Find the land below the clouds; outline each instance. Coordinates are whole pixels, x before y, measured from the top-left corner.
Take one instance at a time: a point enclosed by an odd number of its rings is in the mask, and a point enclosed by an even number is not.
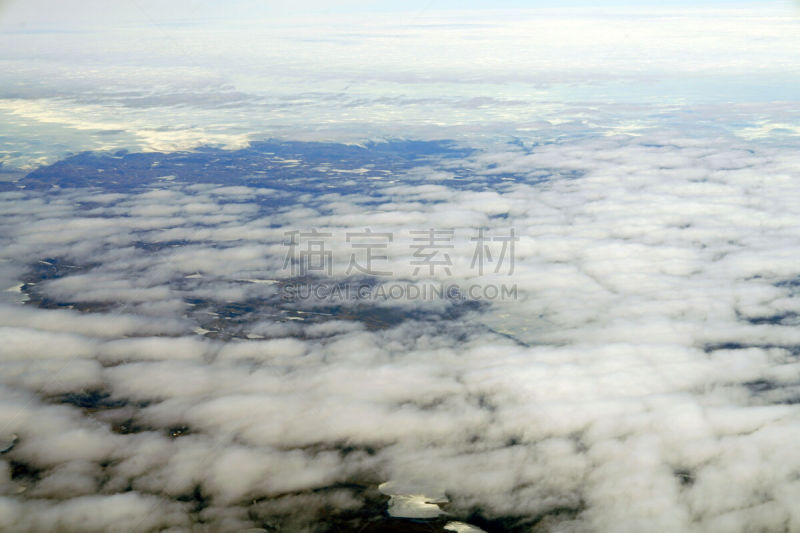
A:
[[[393,180],[395,174],[431,162],[467,157],[472,151],[447,142],[420,142],[400,141],[362,146],[315,143],[261,142],[237,151],[202,148],[193,152],[163,153],[81,153],[23,175],[17,171],[5,173],[9,179],[0,184],[3,189],[51,192],[74,187],[120,193],[139,192],[157,187],[159,183],[201,183],[271,189],[291,193],[287,196],[258,198],[258,203],[267,208],[290,204],[301,194],[341,193],[378,194],[377,184]],[[312,520],[316,521],[315,531],[402,532],[446,532],[447,523],[456,518],[490,532],[545,530],[549,520],[575,516],[581,509],[561,508],[539,516],[492,516],[476,506],[469,514],[454,517],[446,514],[432,519],[403,519],[387,515],[388,497],[376,489],[381,480],[364,478],[323,488],[252,501],[250,516],[265,531],[286,531]],[[287,301],[276,294],[272,298],[256,298],[242,302],[223,302],[208,298],[186,297],[192,311],[187,318],[198,324],[197,334],[216,341],[248,341],[247,325],[266,319],[289,323],[319,324],[330,321],[349,321],[363,324],[367,330],[390,328],[407,321],[437,323],[455,333],[459,328],[459,316],[481,308],[476,302],[454,302],[432,311],[365,305],[336,306]],[[138,421],[136,411],[148,405],[115,398],[107,390],[81,390],[49,397],[46,401],[78,409],[87,417],[108,424],[115,433],[126,436],[148,431],[163,432],[165,436],[174,440],[193,434],[194,429],[186,424],[159,428]],[[89,272],[98,264],[78,264],[62,257],[43,257],[30,265],[18,290],[25,296],[25,305],[45,309],[70,309],[81,313],[96,314],[120,311],[117,301],[72,301],[50,297],[39,289],[43,283]],[[344,492],[363,503],[357,509],[303,508],[304,498],[313,494]],[[12,459],[12,479],[23,485],[34,485],[43,474],[36,466]],[[178,499],[193,506],[197,516],[210,504],[209,498],[200,487]],[[166,247],[183,246],[182,242],[157,243],[141,242],[135,244],[142,254],[156,253]],[[459,184],[458,169],[450,181],[454,186],[485,187],[502,177],[494,176],[478,184],[473,180]],[[203,279],[173,279],[173,290],[202,283]],[[344,456],[355,451],[351,446],[332,444]],[[277,284],[300,281],[297,277]],[[301,328],[294,336],[304,338]]]

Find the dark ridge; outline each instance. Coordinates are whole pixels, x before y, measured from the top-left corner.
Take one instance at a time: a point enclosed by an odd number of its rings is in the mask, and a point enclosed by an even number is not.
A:
[[[736,342],[725,342],[723,343],[710,343],[703,346],[703,350],[707,353],[720,350],[739,350],[748,348],[754,346]]]
[[[768,316],[756,317],[749,317],[744,319],[749,323],[756,325],[785,325],[792,326],[797,325],[800,316],[796,313],[790,312]]]
[[[112,399],[110,392],[102,390],[83,390],[76,392],[71,392],[51,397],[48,399],[53,403],[57,403],[75,406],[83,410],[88,413],[117,409],[128,406],[140,408],[146,407],[151,403],[146,401],[134,402],[124,399]]]
[[[702,346],[702,348],[705,353],[709,353],[720,350],[741,350],[751,348],[770,349],[777,348],[787,350],[794,356],[800,356],[800,345],[786,345],[766,343],[750,343],[727,342],[723,343],[709,343]]]
[[[321,453],[332,452],[338,452],[343,458],[351,455],[360,454],[373,457],[385,446],[377,443],[371,444],[361,444],[344,441],[335,441],[333,442],[319,442],[301,445],[277,445],[276,449],[287,451],[299,450],[310,456],[314,456]]]
[[[150,432],[161,431],[169,438],[174,439],[194,433],[188,425],[175,425],[165,428],[160,428],[139,423],[134,417],[114,420],[113,412],[111,417],[100,417],[100,419],[107,418],[106,422],[110,424],[111,430],[115,433],[123,435],[127,435],[150,431]]]
[[[331,180],[332,175],[323,168],[328,165],[347,170],[362,168],[369,169],[362,178],[378,176],[411,168],[432,159],[466,157],[474,150],[458,147],[452,141],[409,141],[397,140],[384,143],[371,143],[361,146],[334,143],[265,141],[252,143],[246,148],[235,150],[201,147],[193,151],[134,153],[124,151],[108,152],[82,152],[28,173],[18,184],[34,190],[45,190],[53,188],[97,187],[108,190],[125,191],[141,188],[160,178],[171,176],[177,181],[276,188],[299,192],[314,192],[327,187],[347,180]],[[348,185],[338,184],[342,190],[364,192],[369,186],[368,180],[361,179],[358,184]],[[285,159],[299,159],[301,164],[286,163]]]
[[[383,192],[390,180],[412,169],[433,166],[446,170],[451,176],[436,183],[462,190],[497,190],[512,182],[536,184],[553,179],[576,179],[584,175],[580,171],[549,168],[530,169],[521,174],[473,168],[471,158],[478,150],[463,147],[449,140],[427,141],[392,140],[387,142],[352,145],[335,143],[276,141],[252,142],[246,149],[229,150],[205,146],[192,151],[135,153],[123,150],[115,152],[82,152],[30,172],[12,185],[14,189],[49,190],[90,187],[97,191],[141,192],[167,181],[268,188],[273,192],[254,200],[263,208],[271,210],[294,205],[301,194],[319,195],[331,193],[360,195],[364,204],[377,203],[386,199]],[[423,172],[404,176],[404,184],[431,183]],[[222,203],[238,203],[241,199],[218,199]],[[433,204],[438,202],[421,199],[423,203]],[[347,173],[358,168],[359,174]]]

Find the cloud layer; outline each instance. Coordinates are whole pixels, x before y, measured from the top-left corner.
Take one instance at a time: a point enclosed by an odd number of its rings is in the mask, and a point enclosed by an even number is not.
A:
[[[234,531],[250,528],[321,531],[382,510],[388,498],[376,491],[382,482],[447,494],[446,515],[492,531],[643,531],[774,531],[799,528],[795,506],[800,459],[791,444],[798,435],[797,276],[796,153],[778,146],[745,144],[734,138],[701,141],[665,135],[592,138],[537,146],[503,145],[459,155],[431,155],[392,173],[368,169],[378,179],[328,170],[307,186],[327,189],[279,202],[294,186],[247,187],[163,179],[122,192],[68,186],[44,192],[20,189],[2,194],[4,303],[0,310],[3,371],[0,406],[1,437],[19,439],[4,456],[0,524],[19,531],[148,531],[152,529]],[[411,281],[409,229],[458,228],[450,275],[437,271],[431,281],[517,284],[519,299],[465,307],[456,301],[399,300],[376,302],[285,302],[280,291],[287,281],[285,231],[316,229],[334,234],[329,244],[338,265],[347,265],[346,233],[369,229],[397,235],[385,254],[393,275],[382,282]],[[472,235],[480,227],[495,235],[516,229],[515,273],[474,272]],[[350,180],[372,183],[366,194],[348,189]],[[322,163],[296,157],[299,174]]]

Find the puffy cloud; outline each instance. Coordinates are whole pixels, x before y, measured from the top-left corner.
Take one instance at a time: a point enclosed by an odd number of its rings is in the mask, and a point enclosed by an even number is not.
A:
[[[488,150],[435,162],[451,173],[431,185],[424,171],[409,171],[403,182],[378,184],[369,197],[334,189],[325,196],[303,195],[295,206],[264,211],[260,203],[280,193],[162,181],[145,191],[109,194],[75,189],[5,195],[8,279],[32,299],[0,308],[4,381],[2,432],[19,436],[7,456],[2,519],[36,532],[59,520],[68,530],[82,505],[110,505],[109,518],[147,507],[141,528],[187,528],[198,519],[183,501],[204,506],[203,520],[222,532],[275,523],[308,528],[327,507],[336,516],[369,512],[370,492],[381,482],[442,486],[450,515],[491,529],[515,516],[520,528],[542,520],[553,530],[638,530],[655,523],[665,531],[739,531],[795,521],[793,471],[799,460],[787,444],[797,431],[796,301],[794,154],[778,146],[744,147],[733,138],[723,141],[620,137]],[[446,225],[458,230],[448,283],[516,283],[518,299],[493,301],[455,313],[457,302],[417,300],[297,302],[282,300],[284,284],[293,280],[285,265],[285,232],[298,228],[331,231],[332,259],[345,266],[351,251],[344,234],[370,228],[397,236],[384,251],[395,274],[382,284],[407,282],[412,229]],[[477,224],[494,236],[517,231],[514,274],[471,269]],[[44,235],[63,226],[73,241],[92,244],[69,248]],[[83,198],[95,198],[90,219],[73,206]],[[205,214],[222,212],[232,197],[240,207],[218,220]],[[487,189],[484,184],[498,174],[512,178]],[[348,283],[339,270],[327,281]],[[73,309],[45,309],[65,300]],[[98,531],[116,521],[96,519]],[[556,167],[544,181],[540,169]]]

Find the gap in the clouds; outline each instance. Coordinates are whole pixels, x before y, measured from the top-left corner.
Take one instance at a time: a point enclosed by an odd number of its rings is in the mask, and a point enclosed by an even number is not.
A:
[[[62,279],[71,275],[82,274],[100,265],[97,263],[75,264],[79,262],[63,257],[46,257],[28,265],[28,271],[22,278],[21,292],[26,296],[25,304],[43,309],[73,309],[79,311],[101,313],[111,310],[116,306],[113,302],[86,302],[74,301],[55,298],[41,290],[41,284],[48,281]]]
[[[111,153],[82,152],[31,172],[17,184],[27,189],[44,190],[52,188],[93,187],[122,192],[147,189],[152,182],[177,181],[187,183],[207,183],[276,189],[296,194],[317,192],[368,193],[384,180],[415,167],[444,159],[464,158],[473,153],[472,149],[458,146],[452,141],[398,141],[358,145],[312,142],[269,141],[253,142],[247,148],[232,150],[209,147],[200,147],[190,152],[151,152],[141,153],[122,151]]]
[[[765,404],[780,405],[793,405],[800,404],[800,382],[789,383],[777,382],[765,379],[752,380],[740,384],[745,388],[755,401],[762,402]]]
[[[28,462],[9,460],[10,472],[10,478],[14,481],[32,485],[41,480],[46,469],[38,467]]]
[[[214,198],[219,206],[257,204],[260,214],[268,217],[292,208],[313,205],[323,213],[327,207],[318,197],[356,198],[362,207],[392,202],[395,185],[432,185],[454,190],[501,190],[510,183],[539,183],[555,177],[578,178],[578,171],[542,169],[520,175],[500,169],[490,162],[486,172],[476,171],[473,158],[479,151],[448,140],[434,141],[393,140],[355,145],[335,143],[276,141],[253,142],[249,147],[235,151],[203,146],[191,152],[149,153],[116,152],[112,153],[83,152],[31,172],[14,186],[58,198],[61,191],[84,190],[116,197],[102,202],[76,198],[86,219],[104,220],[117,216],[108,212],[124,211],[130,199],[178,186],[190,196],[213,188],[238,188],[235,194]],[[489,304],[448,298],[432,306],[407,307],[355,302],[337,305],[309,298],[279,298],[287,286],[309,281],[297,278],[279,280],[273,290],[259,290],[257,297],[230,302],[191,296],[193,280],[188,276],[169,281],[164,287],[183,297],[188,317],[195,322],[201,335],[214,339],[251,338],[246,325],[260,319],[285,323],[297,320],[311,325],[335,319],[361,323],[368,331],[391,328],[408,321],[455,323],[467,313],[480,311]],[[57,299],[41,288],[72,274],[109,274],[95,264],[74,265],[66,258],[47,258],[33,265],[20,290],[29,298],[28,304],[43,308],[66,308],[87,312],[126,311],[108,299]],[[157,254],[193,245],[220,248],[214,241],[175,239],[150,240],[143,238],[131,241],[129,246],[146,254]],[[231,286],[241,285],[242,280],[208,279],[202,281]],[[442,201],[436,198],[419,197],[413,201],[427,207]],[[488,220],[507,220],[507,213],[487,213]],[[345,280],[344,284],[366,283],[374,288],[376,279],[366,280]],[[509,146],[528,154],[531,149],[513,141]],[[205,227],[202,216],[193,227]],[[444,177],[435,175],[445,168]],[[272,338],[256,334],[255,338]]]
[[[170,396],[194,379],[181,374],[149,390],[133,391],[118,386],[113,377],[188,361],[203,372],[240,372],[244,376],[288,372],[296,366],[313,365],[320,352],[344,339],[342,353],[381,358],[379,365],[419,365],[409,348],[442,352],[487,338],[499,340],[497,351],[525,344],[474,319],[492,307],[492,303],[454,297],[414,301],[332,301],[286,288],[312,283],[375,289],[388,279],[349,277],[323,280],[309,276],[280,277],[273,257],[280,241],[281,213],[297,208],[325,209],[316,197],[333,193],[364,205],[406,200],[406,192],[392,192],[394,184],[439,188],[437,195],[407,200],[423,213],[453,192],[500,191],[511,183],[538,184],[553,178],[579,178],[579,171],[541,169],[519,174],[474,160],[478,152],[452,143],[399,141],[359,146],[317,143],[256,143],[243,150],[200,149],[194,152],[79,154],[33,172],[14,185],[25,195],[70,212],[74,219],[47,220],[30,237],[41,240],[41,255],[28,254],[20,291],[27,299],[24,307],[47,309],[45,318],[64,317],[101,336],[89,343],[97,379],[62,385],[54,392],[36,394],[46,406],[69,412],[99,428],[118,443],[154,442],[176,450],[199,445],[217,446],[217,440],[244,447],[237,433],[220,434],[185,413],[163,420],[153,413],[172,408]],[[386,459],[399,440],[355,436],[351,439],[295,440],[262,449],[320,462],[333,455],[345,468],[307,490],[254,490],[238,500],[223,502],[212,495],[213,485],[199,484],[168,496],[186,505],[193,521],[200,522],[208,508],[230,507],[244,512],[251,523],[270,531],[444,532],[453,519],[473,524],[488,532],[545,531],[553,524],[574,519],[585,509],[581,499],[567,497],[532,514],[496,510],[479,498],[457,501],[460,488],[455,485],[452,505],[441,504],[447,514],[434,519],[400,519],[387,514],[387,497],[376,489],[387,477]],[[402,396],[387,402],[387,410],[429,415],[433,425],[446,427],[454,393],[445,389],[426,396]],[[108,334],[96,319],[177,320],[183,329],[159,331],[129,327],[124,334]],[[520,430],[494,443],[474,427],[463,450],[521,448],[531,443]],[[501,416],[498,399],[480,390],[466,393],[467,409],[490,419]],[[468,389],[458,363],[433,371],[449,388]],[[473,211],[503,226],[510,218],[502,206]],[[40,483],[35,464],[20,464],[18,477],[31,487]],[[98,478],[115,478],[119,463],[97,461]],[[51,233],[78,228],[80,236],[67,244],[50,240]],[[224,230],[229,221],[240,223],[228,241],[202,232],[207,229]],[[173,206],[212,206],[190,217]],[[129,480],[108,490],[127,492],[143,491]],[[261,222],[255,237],[247,236],[245,225],[257,216]],[[257,249],[253,256],[223,253],[249,247]],[[222,258],[204,269],[205,252]],[[359,344],[366,337],[383,351],[373,356],[371,343]],[[413,285],[414,280],[398,277],[391,280]],[[225,219],[224,206],[238,215]],[[163,347],[149,352],[150,340]],[[210,193],[227,187],[226,195]],[[74,339],[83,344],[88,333]]]
[[[271,335],[253,335],[250,326],[263,321],[308,326],[334,321],[345,321],[360,324],[368,331],[388,329],[407,322],[437,324],[453,332],[458,331],[457,322],[469,313],[478,313],[489,307],[487,302],[458,298],[443,298],[434,306],[381,305],[383,301],[352,298],[338,301],[327,298],[317,298],[310,288],[321,281],[308,276],[276,280],[270,291],[239,301],[194,296],[193,291],[203,284],[216,283],[239,286],[248,286],[253,284],[245,280],[206,279],[201,282],[196,279],[177,278],[168,283],[168,287],[183,298],[188,307],[187,316],[207,338],[225,341],[233,339],[276,338]],[[126,311],[125,305],[109,300],[76,299],[72,298],[60,299],[48,293],[46,282],[65,279],[72,275],[91,274],[96,265],[76,265],[66,259],[48,258],[31,264],[20,289],[26,297],[25,305],[46,309],[68,309],[79,312],[100,314],[115,311]],[[340,280],[336,285],[343,293],[356,295],[359,289],[367,288],[374,290],[379,284],[378,280],[370,278]],[[277,338],[288,335],[299,338],[306,338],[303,328],[291,328],[276,334]],[[152,255],[165,248],[157,243],[152,247],[141,244],[138,248]],[[173,244],[170,248],[181,245]]]
[[[57,190],[61,188],[91,188],[113,192],[145,192],[153,187],[173,183],[249,187],[273,194],[260,194],[257,201],[267,209],[292,205],[301,194],[322,194],[361,195],[363,204],[377,203],[388,186],[411,183],[445,185],[455,190],[497,190],[514,183],[538,184],[554,178],[573,179],[581,176],[582,172],[572,169],[540,168],[518,173],[502,169],[499,164],[490,162],[480,172],[476,172],[471,159],[481,154],[480,150],[449,140],[426,141],[398,140],[352,144],[269,140],[252,142],[248,147],[236,150],[202,146],[190,151],[166,152],[82,152],[32,171],[19,180],[0,183],[3,190]],[[527,147],[513,141],[507,144],[501,143],[493,148],[529,154],[537,145]],[[84,207],[90,209],[97,204],[86,203]]]
[[[726,351],[745,350],[755,348],[764,350],[777,349],[781,349],[785,350],[793,356],[796,357],[800,356],[800,345],[763,342],[755,342],[749,343],[734,341],[736,342],[725,342],[707,343],[702,346],[703,351],[709,354],[718,351]]]
[[[112,432],[124,435],[152,431],[158,431],[169,437],[176,438],[190,433],[189,427],[182,425],[174,425],[164,428],[159,428],[140,422],[137,417],[138,413],[155,402],[147,400],[133,400],[116,397],[108,390],[99,388],[92,388],[54,395],[46,398],[49,403],[69,406],[80,410],[84,416],[91,418],[107,425]]]
[[[769,325],[797,326],[800,322],[800,314],[793,312],[783,312],[781,313],[765,316],[750,317],[746,318],[746,321],[755,325],[760,325],[764,324]]]
[[[128,404],[128,402],[124,400],[112,398],[110,391],[96,390],[82,390],[78,392],[70,392],[53,398],[54,403],[61,403],[74,406],[83,410],[89,413],[95,412],[99,410],[118,409]],[[138,405],[138,407],[142,408],[147,406],[147,401]]]

